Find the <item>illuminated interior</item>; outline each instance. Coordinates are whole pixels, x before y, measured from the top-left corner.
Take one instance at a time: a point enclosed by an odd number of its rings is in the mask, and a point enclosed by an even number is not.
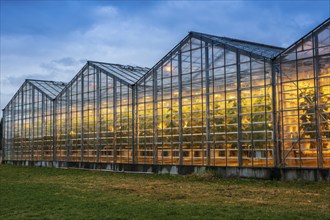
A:
[[[142,163],[225,166],[236,166],[240,164],[244,166],[273,166],[272,108],[271,67],[270,62],[261,57],[255,58],[221,44],[212,44],[196,38],[190,38],[176,51],[151,70],[149,74],[137,83],[137,162]],[[239,148],[242,153],[240,161],[239,157]]]
[[[287,49],[250,42],[192,32],[152,68],[145,68],[89,61],[69,83],[33,80],[27,80],[9,103],[4,110],[3,139],[5,160],[16,160],[86,162],[212,166],[253,167],[330,167],[330,24],[329,20]]]
[[[36,80],[26,80],[10,102],[3,111],[4,115],[3,134],[4,151],[6,158],[13,160],[38,160],[53,161],[53,127],[54,121],[53,100],[60,90],[61,91],[66,84],[57,82]]]
[[[330,27],[328,23],[315,32],[311,33],[299,41],[283,53],[278,59],[276,64],[279,69],[279,74],[277,87],[280,92],[278,99],[280,120],[279,141],[283,166],[298,167],[330,167]]]

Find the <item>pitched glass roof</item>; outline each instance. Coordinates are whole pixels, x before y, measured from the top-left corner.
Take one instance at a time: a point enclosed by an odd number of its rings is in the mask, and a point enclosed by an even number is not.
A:
[[[37,80],[30,80],[29,78],[28,82],[35,86],[38,89],[44,93],[52,99],[54,99],[63,89],[66,85],[66,83],[62,82],[53,81]]]
[[[143,75],[149,71],[149,68],[143,67],[125,65],[106,63],[99,62],[93,61],[89,61],[89,64],[95,65],[95,66],[112,75],[132,85],[136,83]]]
[[[302,37],[290,46],[288,47],[279,54],[278,54],[276,58],[278,58],[281,54],[285,54],[290,52],[292,49],[296,49],[296,46],[297,48],[299,44],[302,44],[303,40],[309,37],[314,33],[315,35],[315,32],[327,30],[327,33],[330,33],[330,18],[329,18],[325,20],[325,21],[315,28]],[[326,37],[327,36],[326,34],[324,39],[327,42],[318,42],[320,48],[321,47],[327,46],[330,39]],[[329,34],[328,35],[329,37]]]
[[[278,55],[280,53],[284,50],[284,48],[273,46],[258,43],[246,41],[224,37],[216,36],[202,33],[192,32],[191,31],[192,35],[196,35],[200,37],[207,38],[211,39],[213,41],[229,45],[242,50],[271,59]]]

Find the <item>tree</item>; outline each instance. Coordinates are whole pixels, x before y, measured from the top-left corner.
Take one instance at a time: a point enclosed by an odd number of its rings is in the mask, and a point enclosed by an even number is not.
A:
[[[323,135],[330,138],[330,131],[329,133],[330,127],[329,122],[330,118],[330,114],[328,110],[327,104],[330,100],[330,96],[324,96],[323,91],[319,91],[319,105],[315,113],[315,108],[316,96],[314,88],[303,88],[305,89],[300,89],[299,98],[301,101],[299,105],[301,111],[304,112],[300,116],[301,123],[300,128],[302,131],[301,138],[311,139],[310,144],[310,148],[315,149],[316,147],[316,141],[314,141],[318,138],[317,129],[318,124],[316,117],[319,117],[320,122],[320,126],[319,128],[321,132],[324,130]]]

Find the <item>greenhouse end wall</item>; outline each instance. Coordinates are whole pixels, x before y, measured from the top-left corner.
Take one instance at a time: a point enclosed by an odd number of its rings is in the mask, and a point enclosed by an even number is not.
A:
[[[329,19],[325,24],[310,33],[296,43],[281,54],[276,60],[274,65],[278,72],[277,83],[277,89],[279,95],[277,105],[279,120],[278,138],[281,162],[280,166],[291,167],[330,167],[330,23]]]
[[[124,83],[114,76],[110,76],[104,71],[88,63],[75,78],[59,95],[56,100],[56,161],[64,161],[105,162],[132,163],[132,155],[133,133],[132,122],[133,114],[132,95],[133,95],[131,86]]]
[[[274,154],[272,103],[272,76],[271,61],[262,57],[252,56],[242,51],[232,49],[220,44],[212,44],[200,39],[188,38],[172,53],[158,65],[150,71],[149,75],[137,83],[137,162],[141,163],[216,166],[231,166],[272,167]]]
[[[329,19],[286,50],[272,46],[192,32],[177,45],[151,69],[89,61],[75,77],[66,85],[53,82],[27,80],[3,111],[3,153],[5,162],[15,164],[60,167],[70,167],[124,171],[133,171],[178,174],[212,172],[222,176],[235,176],[277,179],[293,179],[298,178],[310,180],[330,180],[330,21]]]

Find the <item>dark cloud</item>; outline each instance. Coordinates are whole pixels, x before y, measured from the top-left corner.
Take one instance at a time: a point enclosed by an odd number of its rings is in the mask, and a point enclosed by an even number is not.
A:
[[[63,58],[56,60],[51,61],[53,62],[53,63],[65,66],[74,66],[80,63],[79,62],[79,61],[75,59],[72,57],[63,57]]]
[[[0,36],[1,50],[1,107],[2,109],[26,78],[30,78],[68,82],[74,77],[88,60],[152,67],[190,31],[202,32],[281,46],[288,46],[320,23],[329,16],[329,2],[314,1],[308,2],[294,2],[230,1],[159,1],[144,7],[137,4],[133,7],[128,7],[126,3],[122,5],[109,2],[101,4],[89,2],[90,5],[78,15],[71,10],[76,11],[82,4],[76,3],[71,8],[65,7],[60,12],[66,16],[64,20],[48,20],[47,10],[41,10],[45,15],[43,20],[28,19],[34,14],[17,18],[9,13],[4,14],[12,18],[0,20],[10,22],[3,27],[15,27],[14,23],[9,24],[13,19],[20,23],[24,17],[24,26],[38,26],[40,21],[46,33],[32,27],[30,32],[10,32],[2,31]],[[52,28],[56,25],[56,34],[48,32],[48,28]],[[65,26],[68,18],[72,19],[69,26]],[[52,13],[58,13],[57,9],[53,9]]]

